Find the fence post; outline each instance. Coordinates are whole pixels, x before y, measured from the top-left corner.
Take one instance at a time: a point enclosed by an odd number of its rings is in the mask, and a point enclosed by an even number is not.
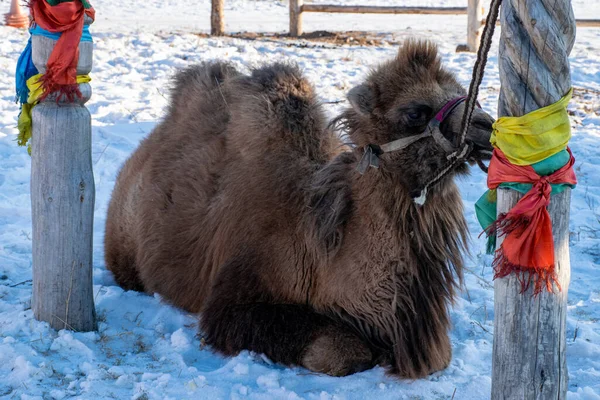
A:
[[[471,52],[477,52],[479,47],[481,36],[485,22],[485,10],[482,0],[468,0],[468,10],[467,39],[467,49]]]
[[[7,26],[19,28],[25,28],[29,26],[29,18],[22,10],[18,0],[11,0],[11,3],[9,12],[5,14],[5,25]]]
[[[553,196],[548,209],[552,220],[555,251],[555,266],[561,290],[554,293],[542,292],[536,297],[532,297],[532,288],[521,294],[521,285],[514,273],[495,281],[495,310],[492,376],[492,399],[565,399],[567,389],[566,334],[567,295],[570,278],[569,228],[570,188]],[[502,26],[499,53],[499,62],[501,83],[498,116],[520,116],[556,102],[568,92],[571,84],[568,57],[575,39],[575,20],[570,0],[504,0],[501,11],[501,22]],[[522,195],[509,189],[498,189],[498,214],[508,212]],[[498,246],[504,238],[498,237]]]
[[[289,12],[290,22],[289,33],[291,37],[298,37],[303,34],[302,19],[302,10],[303,0],[289,0]]]
[[[224,35],[225,28],[224,25],[224,17],[223,13],[224,5],[224,0],[212,0],[211,15],[211,35],[220,36]]]
[[[79,85],[82,96],[71,103],[63,95],[57,103],[57,94],[51,94],[32,109],[32,141],[31,190],[33,237],[33,285],[32,308],[36,319],[48,322],[52,328],[80,331],[96,330],[96,317],[93,298],[92,269],[93,235],[93,218],[95,198],[95,190],[91,154],[91,116],[84,104],[91,96],[91,87],[87,82]],[[43,35],[33,35],[32,40],[33,62],[40,73],[44,73],[49,56],[57,41]],[[79,46],[79,56],[76,75],[86,75],[92,70],[92,55],[93,43],[81,42]],[[85,15],[85,23],[90,24],[93,20]]]

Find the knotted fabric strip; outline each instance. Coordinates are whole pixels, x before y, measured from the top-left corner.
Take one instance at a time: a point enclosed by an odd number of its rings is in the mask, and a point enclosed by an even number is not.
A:
[[[560,286],[556,280],[552,223],[547,208],[550,203],[551,184],[566,184],[573,185],[577,183],[575,173],[573,169],[574,159],[569,149],[570,157],[568,163],[553,173],[547,176],[539,176],[531,166],[518,166],[511,164],[505,155],[498,149],[494,149],[494,155],[489,165],[488,184],[489,189],[495,189],[502,183],[507,181],[532,184],[532,188],[525,194],[509,212],[500,215],[496,221],[485,230],[490,234],[500,234],[505,236],[501,246],[497,251],[493,264],[495,272],[495,278],[504,277],[515,271],[519,277],[522,285],[522,290],[526,290],[532,281],[534,282],[534,294],[540,293],[544,287],[552,293],[552,284],[556,283],[560,291]]]
[[[571,89],[568,94],[556,103],[520,117],[503,117],[496,121],[491,141],[495,148],[489,168],[488,179],[488,187],[492,190],[485,193],[476,204],[477,215],[482,226],[490,239],[499,234],[505,236],[502,245],[496,251],[493,263],[495,278],[504,277],[514,272],[521,282],[523,292],[534,282],[534,294],[540,293],[544,288],[552,293],[554,283],[560,289],[556,278],[552,224],[547,208],[550,203],[550,194],[560,192],[566,187],[574,187],[577,182],[573,168],[574,158],[570,150],[566,146],[571,135],[569,118],[566,109],[572,93]],[[493,222],[486,221],[492,207],[495,215],[496,203],[494,192],[499,187],[510,187],[525,194],[509,212],[502,214]]]
[[[25,48],[18,59],[15,75],[16,102],[23,104],[23,103],[27,103],[27,99],[29,95],[27,85],[27,80],[33,76],[39,73],[32,60],[32,36],[44,36],[54,40],[58,40],[62,34],[50,32],[42,28],[38,25],[34,23],[29,29],[30,35],[29,39]],[[93,42],[92,37],[89,31],[89,25],[84,25],[81,38],[81,42]]]
[[[58,91],[72,101],[74,95],[81,96],[76,81],[76,72],[79,55],[79,44],[82,34],[85,14],[94,20],[95,14],[94,9],[86,3],[89,8],[85,8],[83,3],[78,0],[66,2],[60,2],[52,5],[45,0],[30,0],[30,12],[36,24],[47,31],[55,33],[62,33],[51,53],[47,63],[47,69],[41,80],[43,88],[43,97]]]

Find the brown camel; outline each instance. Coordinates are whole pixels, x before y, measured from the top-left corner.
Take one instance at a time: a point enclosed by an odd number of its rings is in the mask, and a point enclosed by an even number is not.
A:
[[[175,306],[200,315],[202,335],[214,349],[228,356],[247,350],[267,354],[273,361],[338,376],[349,374],[380,364],[401,377],[417,378],[445,368],[451,360],[448,307],[461,280],[462,254],[467,233],[462,204],[453,176],[469,171],[465,162],[429,190],[424,206],[414,203],[415,194],[447,161],[448,148],[429,135],[398,150],[379,154],[379,168],[356,171],[367,145],[379,145],[424,133],[436,112],[466,92],[451,73],[443,68],[435,46],[428,42],[410,40],[401,47],[396,57],[373,70],[364,82],[347,94],[351,107],[329,125],[311,84],[291,65],[277,64],[255,69],[245,76],[226,63],[209,63],[188,68],[176,76],[168,114],[128,160],[119,174],[108,212],[105,242],[107,265],[122,288],[159,293]],[[484,158],[494,120],[478,108],[466,138],[475,146],[471,160]],[[464,103],[459,103],[438,126],[450,146],[458,135]],[[344,130],[352,145],[344,148],[333,126]]]

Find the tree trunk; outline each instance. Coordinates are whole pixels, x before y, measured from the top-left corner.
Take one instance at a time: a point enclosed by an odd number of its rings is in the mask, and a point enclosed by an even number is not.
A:
[[[225,28],[224,25],[224,17],[223,13],[224,5],[224,0],[212,0],[211,17],[211,35],[220,36],[224,35]]]
[[[303,0],[289,0],[289,14],[290,22],[289,33],[291,37],[298,37],[303,34],[302,17],[302,12]]]
[[[481,0],[468,0],[468,13],[467,36],[467,47],[469,52],[478,52],[481,37],[485,23],[485,10]]]
[[[562,291],[553,293],[543,292],[536,297],[532,297],[532,288],[521,294],[521,286],[514,275],[495,280],[495,317],[492,376],[492,399],[565,399],[567,390],[566,329],[567,295],[570,277],[569,244],[569,212],[571,191],[567,189],[562,193],[552,197],[549,211],[553,224],[556,270]],[[568,57],[575,39],[575,21],[570,0],[505,0],[502,5],[499,65],[501,85],[498,116],[519,116],[554,103],[568,93],[571,84]],[[505,212],[515,205],[521,195],[509,189],[500,189],[498,193],[498,214]],[[502,237],[498,237],[498,247],[502,242]]]
[[[80,331],[96,330],[96,318],[93,299],[92,268],[93,217],[95,193],[91,156],[91,116],[84,104],[91,97],[91,87],[88,83],[79,85],[83,96],[72,104],[64,100],[56,101],[56,94],[51,94],[32,109],[32,155],[31,188],[33,234],[33,287],[32,306],[35,318],[49,323],[52,328]],[[45,73],[48,57],[57,41],[43,36],[33,36],[32,43],[33,60],[40,73]],[[78,75],[88,74],[92,67],[92,42],[81,42],[77,71]],[[92,21],[86,17],[87,24]]]

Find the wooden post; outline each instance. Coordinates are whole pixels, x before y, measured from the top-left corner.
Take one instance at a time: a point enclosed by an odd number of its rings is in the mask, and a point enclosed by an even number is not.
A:
[[[485,11],[482,0],[468,0],[468,13],[467,36],[467,47],[469,52],[477,52],[480,44],[481,37],[485,23]]]
[[[9,13],[5,13],[5,25],[7,26],[19,28],[27,28],[29,25],[29,16],[23,12],[19,3],[19,0],[11,0],[11,3]]]
[[[302,17],[302,12],[303,0],[289,0],[289,14],[290,22],[289,33],[291,37],[298,37],[303,34]]]
[[[224,35],[225,28],[224,23],[224,17],[223,13],[224,5],[224,0],[212,0],[211,17],[211,35],[220,36]]]
[[[570,280],[569,239],[569,223],[570,189],[562,193],[552,197],[549,212],[553,223],[556,269],[562,291],[553,293],[543,292],[536,297],[532,297],[532,289],[520,295],[521,286],[515,276],[495,280],[495,318],[492,375],[492,399],[565,399],[567,389],[566,332],[567,294]],[[568,92],[571,84],[568,57],[575,39],[575,21],[570,0],[505,0],[502,5],[501,16],[502,25],[499,61],[501,85],[498,116],[519,116],[556,102]],[[507,212],[522,195],[508,189],[498,190],[498,213]],[[503,241],[499,236],[498,245]]]
[[[92,259],[93,219],[95,192],[91,154],[91,116],[84,104],[91,96],[91,86],[86,83],[78,85],[83,97],[70,104],[63,98],[56,102],[57,94],[52,94],[32,109],[32,156],[31,189],[33,233],[33,287],[32,308],[36,319],[48,322],[52,328],[88,331],[96,329],[96,318],[93,299],[92,272]],[[40,73],[45,73],[47,60],[57,41],[46,37],[35,35],[32,39],[32,49],[33,61]],[[92,52],[93,46],[91,42],[80,42],[77,75],[89,74],[92,67]],[[86,16],[86,25],[92,20]]]

